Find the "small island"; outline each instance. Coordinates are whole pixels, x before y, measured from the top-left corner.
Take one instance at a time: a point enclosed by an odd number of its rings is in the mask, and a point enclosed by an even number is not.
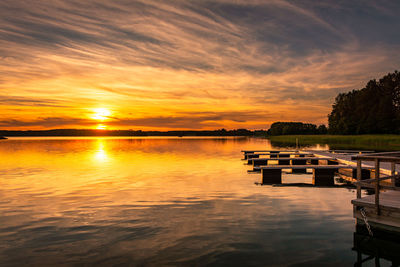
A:
[[[4,139],[8,139],[6,137],[2,136],[0,136],[0,140]]]

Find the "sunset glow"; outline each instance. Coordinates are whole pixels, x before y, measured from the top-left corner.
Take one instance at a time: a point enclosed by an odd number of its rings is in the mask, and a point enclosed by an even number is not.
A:
[[[94,112],[93,116],[91,118],[98,121],[103,121],[108,120],[111,113],[108,109],[104,108],[97,108],[93,110]]]
[[[300,121],[320,124],[325,123],[335,97],[338,93],[361,88],[369,80],[395,70],[400,62],[400,39],[394,36],[391,30],[400,27],[397,1],[381,5],[356,1],[343,2],[277,1],[129,1],[129,4],[118,1],[49,1],[39,0],[32,4],[28,2],[4,0],[0,5],[0,129],[99,128],[100,121],[110,129],[148,130],[244,128],[253,129],[266,129],[273,121]],[[370,19],[373,13],[379,20]],[[371,30],[360,30],[358,25]]]
[[[96,127],[96,129],[100,130],[104,130],[107,129],[107,126],[103,124],[98,124]]]

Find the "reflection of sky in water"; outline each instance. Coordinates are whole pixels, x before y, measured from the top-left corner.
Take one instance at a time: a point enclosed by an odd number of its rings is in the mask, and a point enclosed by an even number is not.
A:
[[[269,148],[268,140],[257,139],[211,138],[54,138],[46,139],[12,138],[0,144],[0,261],[12,265],[27,264],[72,264],[78,262],[107,265],[130,262],[134,265],[182,265],[273,265],[308,264],[352,265],[355,258],[351,249],[354,223],[350,201],[356,194],[348,189],[255,186],[254,182],[260,180],[260,175],[250,175],[245,172],[248,168],[241,160],[240,149]]]

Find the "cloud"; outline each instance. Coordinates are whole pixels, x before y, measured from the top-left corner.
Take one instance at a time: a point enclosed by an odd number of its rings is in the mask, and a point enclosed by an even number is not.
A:
[[[260,116],[266,118],[266,114],[247,112],[189,112],[179,114],[176,116],[163,116],[139,118],[127,119],[116,119],[108,123],[109,125],[118,126],[136,126],[172,128],[178,128],[183,129],[187,128],[194,129],[202,129],[211,126],[224,127],[223,121],[230,121],[234,123],[248,123],[260,118]]]
[[[370,79],[379,77],[398,68],[400,60],[400,37],[392,33],[392,29],[399,28],[400,20],[397,15],[400,10],[400,4],[389,0],[382,5],[360,1],[337,2],[333,1],[228,1],[224,0],[206,1],[129,1],[123,0],[53,1],[35,0],[30,2],[5,0],[0,2],[0,92],[0,115],[7,120],[25,121],[27,115],[30,121],[48,117],[49,108],[53,107],[52,116],[60,118],[75,118],[77,123],[87,115],[77,111],[100,106],[106,106],[116,111],[119,118],[126,118],[128,113],[136,115],[125,120],[156,127],[155,121],[167,127],[182,127],[181,125],[204,127],[223,126],[227,128],[250,123],[249,128],[283,118],[319,123],[326,122],[326,116],[337,93],[360,88]],[[209,123],[201,116],[211,111],[225,115]],[[15,115],[11,110],[13,106],[33,107]],[[200,119],[195,124],[186,118],[185,111]],[[245,113],[260,115],[247,120]],[[42,121],[46,125],[52,124]]]
[[[60,104],[60,101],[59,101],[52,99],[39,99],[22,97],[14,96],[9,97],[7,96],[1,96],[0,94],[0,105],[13,106],[33,106],[54,107],[64,107],[66,106]]]
[[[100,123],[108,126],[117,127],[125,127],[132,128],[149,127],[166,129],[170,128],[177,129],[202,129],[210,127],[224,127],[223,121],[230,121],[233,123],[248,123],[258,119],[261,116],[265,117],[267,114],[263,114],[248,112],[186,112],[173,116],[160,116],[137,118],[127,118],[109,117],[109,120],[102,122],[89,119],[81,119],[66,117],[41,117],[31,120],[20,120],[14,119],[4,120],[0,120],[0,127],[40,127],[45,128],[65,126],[76,127],[76,126],[91,127],[95,126]]]
[[[72,118],[58,117],[48,117],[44,118],[39,118],[35,120],[28,120],[30,121],[22,120],[11,119],[9,120],[0,120],[0,127],[28,127],[32,126],[37,127],[45,127],[43,128],[50,127],[71,126],[71,125],[76,126],[76,125],[91,126],[95,125],[96,124],[92,121],[81,119]]]

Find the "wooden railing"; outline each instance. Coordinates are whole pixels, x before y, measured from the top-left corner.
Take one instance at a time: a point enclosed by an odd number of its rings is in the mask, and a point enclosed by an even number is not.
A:
[[[400,191],[400,187],[396,187],[396,179],[400,179],[400,175],[396,174],[396,164],[400,164],[400,152],[399,151],[395,152],[386,152],[361,155],[353,156],[351,160],[357,160],[357,184],[356,182],[357,190],[357,199],[361,198],[361,188],[364,187],[371,188],[375,189],[375,204],[376,212],[379,216],[380,212],[380,208],[379,204],[380,200],[379,198],[380,194],[380,189],[384,189]],[[375,164],[375,178],[366,180],[361,180],[362,172],[362,161],[373,161]],[[391,163],[391,175],[386,177],[380,177],[381,172],[380,169],[381,162],[387,162]],[[391,179],[390,185],[381,185],[380,181]]]

